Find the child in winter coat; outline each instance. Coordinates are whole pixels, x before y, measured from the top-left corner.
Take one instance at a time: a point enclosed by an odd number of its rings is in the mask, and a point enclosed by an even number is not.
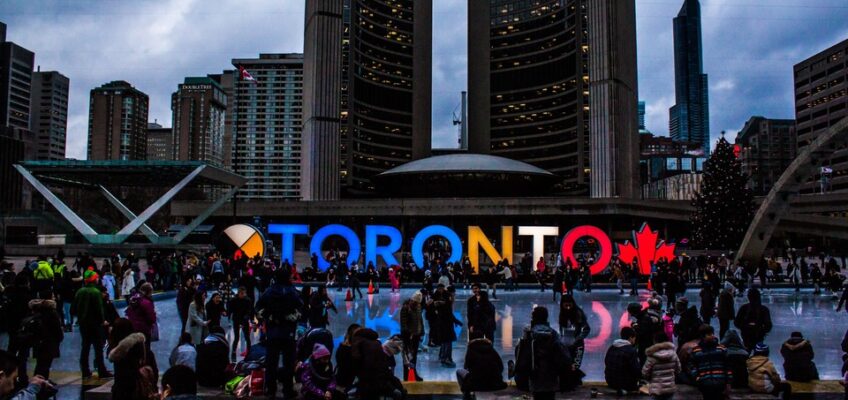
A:
[[[649,393],[653,399],[660,399],[667,400],[671,399],[676,391],[675,379],[681,370],[681,364],[675,351],[675,346],[668,338],[666,333],[657,333],[655,340],[656,344],[649,347],[646,351],[647,359],[642,369],[642,375],[649,383]]]
[[[748,378],[748,385],[753,392],[758,393],[766,393],[778,396],[781,392],[785,393],[783,398],[789,398],[791,394],[791,387],[787,382],[783,382],[773,363],[769,358],[769,347],[763,343],[758,343],[755,347],[751,357],[747,360]]]
[[[330,360],[331,354],[327,348],[321,344],[315,344],[310,358],[299,366],[296,372],[302,381],[301,392],[302,398],[306,400],[337,400],[345,398],[343,393],[337,390],[335,378],[333,372],[333,368]]]

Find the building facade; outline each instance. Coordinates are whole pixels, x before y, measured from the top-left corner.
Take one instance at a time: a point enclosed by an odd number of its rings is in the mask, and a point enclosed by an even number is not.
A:
[[[36,146],[35,153],[37,160],[63,160],[65,156],[68,114],[69,79],[57,71],[33,72],[31,100],[31,128]]]
[[[845,40],[801,62],[794,66],[795,108],[798,153],[800,152],[820,135],[827,131],[832,126],[848,115],[848,62],[848,40]],[[800,189],[802,193],[811,193],[823,191],[848,191],[848,149],[842,148],[834,153],[826,165],[833,170],[832,174],[817,175]]]
[[[685,173],[674,175],[642,185],[642,198],[649,200],[682,200],[689,201],[695,199],[695,194],[699,192],[703,181],[703,173]]]
[[[225,120],[227,99],[223,87],[210,77],[187,77],[172,96],[173,159],[183,161],[202,161],[215,166],[223,166],[224,157],[223,144],[225,132]]]
[[[303,91],[303,54],[260,54],[259,58],[231,60],[234,67],[233,134],[232,166],[235,172],[248,178],[249,183],[238,192],[238,200],[261,201],[300,200]],[[253,79],[246,79],[240,76],[239,68],[243,68]]]
[[[343,23],[343,14],[344,2],[339,0],[315,0],[306,2],[304,52],[304,70],[303,121],[301,197],[305,201],[338,199],[340,195],[340,134],[339,97],[340,93]]]
[[[342,11],[341,103],[339,108],[340,122],[340,156],[341,195],[345,197],[374,195],[375,190],[371,177],[407,162],[429,156],[431,147],[432,87],[432,0],[400,0],[389,3],[365,0],[344,0]]]
[[[706,155],[710,153],[709,101],[708,96],[708,76],[703,73],[703,65],[700,2],[696,0],[685,0],[680,12],[673,22],[675,79],[675,92],[676,104],[670,109],[669,124],[670,136],[674,139],[680,141],[701,143]]]
[[[147,131],[149,103],[148,95],[135,88],[129,83],[125,81],[113,81],[91,90],[90,97],[88,143],[88,160],[145,160],[147,152]]]
[[[625,92],[635,91],[635,52],[629,51],[614,56],[609,52],[625,50],[635,38],[625,35],[636,27],[632,1],[615,2],[596,0],[552,0],[536,2],[513,0],[497,0],[486,2],[470,0],[468,30],[469,152],[486,153],[523,161],[557,174],[563,179],[557,191],[576,194],[589,194],[592,171],[592,134],[590,126],[593,113],[597,112],[597,126],[603,129],[603,139],[632,129],[633,144],[637,144],[637,125],[636,97],[626,93],[627,100],[619,96],[617,81],[626,87]],[[622,119],[628,120],[629,128],[614,126],[612,110],[606,108],[618,102],[626,106]],[[598,109],[592,109],[590,88],[593,84],[600,91],[595,98]],[[607,142],[600,141],[598,151],[608,152]],[[593,66],[599,74],[590,82],[590,70]],[[611,27],[614,18],[617,25]]]
[[[0,43],[0,126],[8,126],[30,131],[31,103],[32,78],[34,59],[34,53],[12,42],[4,42]]]
[[[174,160],[174,152],[173,147],[174,141],[172,128],[164,128],[159,124],[155,122],[148,124],[147,137],[147,160],[156,161],[163,161]]]
[[[649,133],[642,133],[640,137],[640,181],[642,185],[642,198],[661,199],[665,197],[658,197],[657,193],[666,193],[666,191],[658,192],[656,188],[666,188],[668,184],[673,184],[679,181],[665,179],[680,175],[699,175],[703,172],[706,159],[700,143],[690,142],[680,142],[664,136],[655,136]]]
[[[226,109],[224,123],[223,150],[223,166],[227,169],[232,169],[233,137],[233,117],[234,89],[234,84],[236,77],[234,70],[226,70],[219,74],[207,75],[217,82],[223,90],[226,97]]]
[[[795,135],[795,121],[784,119],[768,119],[760,116],[756,116],[749,119],[738,133],[735,142],[740,148],[739,156],[742,172],[749,177],[747,186],[756,195],[766,195],[796,156],[797,142]]]

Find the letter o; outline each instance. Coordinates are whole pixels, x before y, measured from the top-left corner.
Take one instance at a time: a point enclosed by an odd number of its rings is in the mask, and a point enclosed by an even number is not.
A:
[[[349,246],[348,256],[346,260],[347,266],[359,260],[361,251],[361,244],[359,239],[355,232],[347,226],[336,224],[321,227],[313,236],[310,245],[310,254],[314,253],[318,255],[318,270],[323,271],[328,269],[330,265],[321,252],[321,246],[327,237],[336,235],[340,236],[346,240]]]
[[[576,257],[574,257],[573,248],[577,240],[582,237],[587,236],[596,239],[600,248],[600,254],[596,262],[589,267],[591,274],[596,275],[603,271],[608,265],[612,258],[613,251],[611,241],[608,235],[603,231],[596,227],[588,225],[574,227],[563,238],[561,249],[561,253],[564,261],[570,261],[573,268],[578,268]]]
[[[459,262],[463,249],[461,240],[457,234],[451,229],[446,226],[440,225],[430,225],[418,232],[413,241],[411,249],[413,260],[420,269],[424,266],[423,248],[424,242],[432,236],[441,236],[447,239],[451,247],[451,255],[447,262],[451,263],[455,263]]]

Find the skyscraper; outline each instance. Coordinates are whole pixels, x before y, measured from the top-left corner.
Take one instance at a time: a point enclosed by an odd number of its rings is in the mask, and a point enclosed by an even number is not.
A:
[[[1,42],[0,47],[0,126],[8,126],[30,131],[30,125],[31,107],[30,102],[34,57],[34,53],[12,42]]]
[[[708,93],[708,77],[703,72],[701,21],[700,4],[698,0],[685,0],[683,5],[678,15],[674,20],[674,37],[675,89],[676,104],[670,109],[669,130],[671,138],[680,141],[701,143],[707,156],[710,151],[709,108]]]
[[[234,72],[233,133],[233,158],[232,163],[234,171],[248,178],[248,184],[238,192],[239,199],[260,201],[295,200],[300,199],[303,89],[303,54],[260,54],[259,58],[245,59],[233,59],[232,64],[238,69]],[[246,79],[239,76],[238,68],[243,68],[253,79]]]
[[[797,129],[797,150],[799,154],[820,135],[826,132],[831,127],[848,116],[848,39],[841,42],[810,57],[794,66],[795,110]],[[831,174],[823,176],[818,175],[801,187],[801,193],[811,193],[821,191],[848,191],[848,149],[840,148],[830,156],[825,165],[833,170]]]
[[[165,128],[161,125],[155,122],[151,123],[148,123],[147,138],[147,160],[160,161],[174,160],[174,153],[173,149],[174,141],[172,128]]]
[[[125,81],[113,81],[91,90],[90,97],[88,142],[88,160],[146,160],[147,144],[148,106],[149,102],[148,95],[135,88],[129,83]]]
[[[796,146],[795,121],[791,119],[770,119],[759,116],[754,116],[749,119],[738,133],[735,142],[741,149],[739,157],[743,174],[749,176],[747,186],[756,195],[766,195],[796,156]]]
[[[236,76],[233,70],[225,70],[220,74],[212,74],[208,76],[217,82],[222,87],[227,100],[224,126],[223,149],[223,164],[225,168],[232,169],[233,135],[233,117],[234,113],[233,108],[234,98],[234,84]]]
[[[303,132],[301,194],[303,200],[331,200],[339,198],[340,186],[339,172],[340,168],[340,130],[339,100],[340,90],[343,24],[342,20],[343,0],[306,0],[304,56]]]
[[[57,71],[33,72],[31,100],[31,129],[35,138],[36,148],[36,158],[40,160],[63,160],[65,157],[68,109],[69,79]]]
[[[174,159],[184,161],[202,161],[219,167],[223,165],[223,145],[225,124],[226,104],[227,100],[223,87],[216,81],[208,77],[187,77],[172,96],[172,113],[173,145]]]
[[[626,146],[638,154],[635,70],[635,18],[632,1],[580,0],[556,0],[540,1],[500,0],[485,1],[469,0],[468,54],[469,126],[469,151],[477,153],[489,153],[530,163],[559,175],[562,179],[558,191],[575,194],[589,194],[594,158],[603,155],[602,168],[615,168],[615,147],[625,143],[613,141],[618,136],[626,137]],[[627,168],[636,169],[638,164],[627,162]],[[599,92],[593,97],[589,94],[594,86]],[[628,176],[635,172],[621,171],[619,176]],[[594,121],[597,131],[590,130],[590,121]],[[597,72],[590,81],[590,69]],[[599,146],[595,155],[592,149],[595,143]]]
[[[340,119],[347,125],[341,128],[341,172],[343,195],[370,195],[375,189],[370,177],[413,160],[429,156],[431,147],[432,71],[432,0],[398,0],[390,3],[365,0],[344,0],[342,42],[342,64]],[[326,45],[327,50],[334,48]]]

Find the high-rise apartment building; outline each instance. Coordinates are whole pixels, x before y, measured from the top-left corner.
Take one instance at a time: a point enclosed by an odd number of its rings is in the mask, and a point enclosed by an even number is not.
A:
[[[31,127],[35,140],[36,147],[35,153],[37,160],[63,160],[65,156],[68,115],[69,78],[56,71],[33,72],[31,99]]]
[[[202,161],[215,166],[223,166],[223,143],[225,131],[226,97],[223,87],[210,77],[187,77],[172,96],[171,108],[172,112],[173,145],[174,159],[184,161]]]
[[[34,53],[12,42],[4,42],[0,43],[0,126],[8,126],[30,131],[31,99],[32,78],[34,59]]]
[[[224,126],[223,149],[223,166],[227,169],[232,169],[233,137],[233,117],[234,89],[234,84],[236,76],[233,70],[226,70],[219,74],[213,74],[208,76],[216,81],[222,88],[226,97],[226,109]]]
[[[638,121],[640,133],[644,131],[647,131],[646,126],[645,118],[646,114],[646,103],[643,101],[639,101],[638,104]]]
[[[91,90],[90,97],[88,143],[88,160],[145,160],[147,149],[147,133],[149,96],[135,88],[129,83],[125,81],[113,81]]]
[[[675,90],[676,104],[670,109],[669,128],[670,136],[674,139],[680,141],[701,143],[708,156],[710,149],[709,107],[708,94],[708,76],[703,73],[703,66],[700,4],[698,0],[685,0],[680,12],[673,22],[675,77]]]
[[[845,40],[801,62],[794,66],[796,130],[799,153],[820,135],[848,115],[848,40]],[[835,152],[828,161],[827,167],[833,170],[831,174],[819,175],[802,187],[802,193],[809,193],[821,191],[848,191],[848,149],[842,148]]]
[[[340,93],[343,24],[342,20],[343,0],[307,0],[305,17],[303,121],[301,197],[304,201],[338,199],[340,194],[340,115],[338,98]]]
[[[243,59],[233,59],[232,64],[238,69],[234,73],[233,130],[233,145],[232,164],[235,172],[248,178],[248,184],[238,192],[238,199],[274,201],[289,199],[296,200],[300,198],[303,89],[303,54],[260,54],[259,58]],[[238,68],[242,68],[252,79],[242,78]]]
[[[635,18],[632,1],[582,0],[555,0],[539,1],[501,0],[483,1],[469,0],[468,69],[469,109],[469,151],[477,153],[489,153],[530,163],[559,175],[562,179],[559,190],[566,193],[589,194],[594,157],[599,157],[600,168],[630,168],[612,173],[621,177],[633,175],[639,166],[634,158],[618,165],[616,147],[638,154],[635,42]],[[598,196],[632,196],[636,186],[621,193],[608,189],[615,179],[610,175],[597,175]],[[595,96],[590,95],[592,87],[598,90]],[[592,131],[593,120],[597,131]]]
[[[738,133],[735,142],[740,148],[739,157],[743,173],[749,176],[747,186],[756,195],[766,195],[777,181],[795,157],[796,153],[795,121],[790,119],[769,119],[759,116],[754,116],[749,119]]]
[[[174,154],[173,147],[174,141],[172,128],[165,128],[161,125],[155,122],[151,123],[148,123],[147,136],[147,160],[156,161],[161,161],[174,160]]]

